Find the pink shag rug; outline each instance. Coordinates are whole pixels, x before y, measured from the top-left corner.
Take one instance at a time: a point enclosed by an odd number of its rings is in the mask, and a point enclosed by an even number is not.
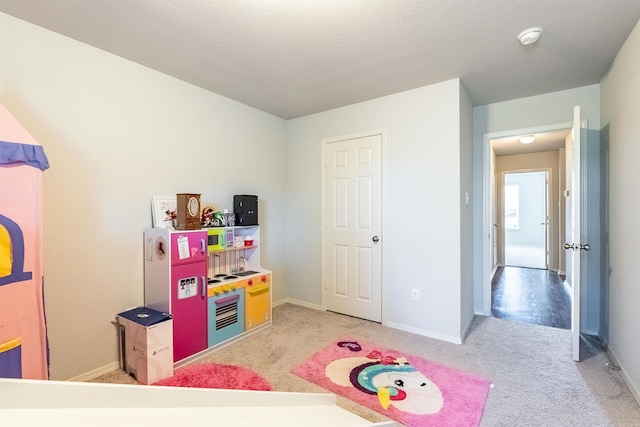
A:
[[[407,426],[450,426],[463,427],[479,425],[490,386],[490,380],[478,375],[461,371],[445,365],[362,341],[346,337],[334,342],[294,368],[293,373],[324,388],[383,414]]]
[[[271,387],[267,380],[252,370],[243,367],[213,363],[201,363],[187,366],[177,369],[173,376],[161,380],[152,384],[159,386],[169,386],[203,388],[230,389],[251,390],[270,391]]]

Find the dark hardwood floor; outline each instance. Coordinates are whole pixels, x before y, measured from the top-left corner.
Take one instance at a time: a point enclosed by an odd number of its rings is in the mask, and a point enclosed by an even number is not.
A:
[[[569,292],[563,283],[563,278],[556,273],[546,270],[506,266],[498,268],[492,280],[492,313],[493,317],[525,323],[529,323],[565,329],[571,329],[571,298]]]

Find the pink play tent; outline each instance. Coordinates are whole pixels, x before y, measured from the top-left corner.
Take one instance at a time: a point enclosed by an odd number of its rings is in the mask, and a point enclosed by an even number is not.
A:
[[[11,378],[48,379],[48,353],[43,294],[44,279],[43,270],[42,195],[42,172],[50,166],[43,149],[4,106],[0,103],[0,377]]]

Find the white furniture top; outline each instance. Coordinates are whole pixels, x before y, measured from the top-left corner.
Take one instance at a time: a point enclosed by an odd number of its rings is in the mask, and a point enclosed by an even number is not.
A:
[[[0,418],[2,426],[83,425],[111,425],[116,426],[169,425],[209,426],[213,425],[238,426],[343,426],[397,426],[394,422],[372,423],[336,406],[336,397],[330,394],[292,393],[149,386],[32,380],[0,379]]]

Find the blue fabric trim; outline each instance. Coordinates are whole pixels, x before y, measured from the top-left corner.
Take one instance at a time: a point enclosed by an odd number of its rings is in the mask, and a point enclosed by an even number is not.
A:
[[[0,277],[0,286],[22,281],[28,281],[32,279],[32,273],[30,272],[20,272],[22,273],[15,274],[11,274],[7,276]]]
[[[33,145],[4,141],[0,141],[0,165],[21,162],[39,169],[43,171],[49,168],[49,163],[42,146]]]

